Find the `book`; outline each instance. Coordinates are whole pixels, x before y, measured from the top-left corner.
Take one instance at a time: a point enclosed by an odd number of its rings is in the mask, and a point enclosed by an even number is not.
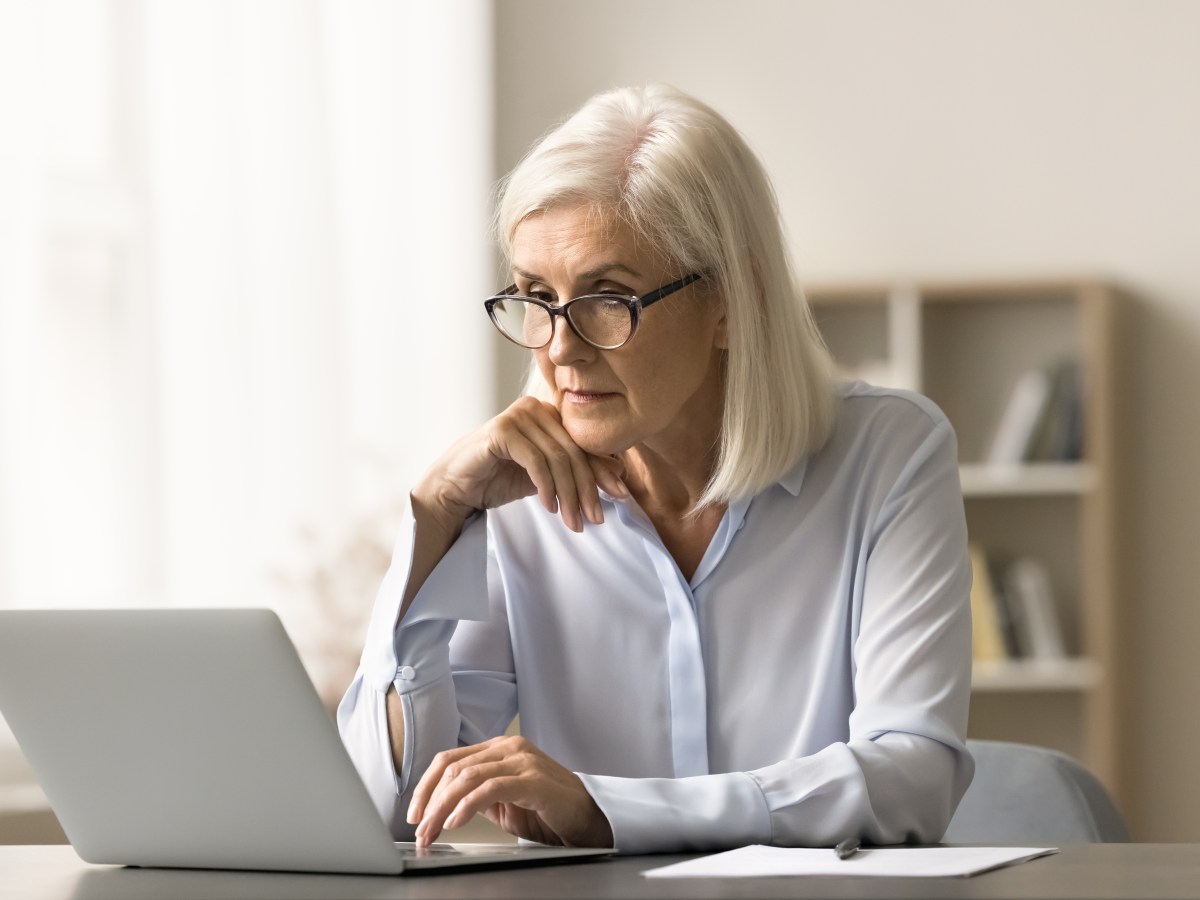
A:
[[[1001,466],[1018,464],[1026,459],[1030,446],[1051,394],[1052,382],[1048,372],[1041,368],[1026,370],[1017,381],[1011,393],[995,432],[986,457],[987,464]]]
[[[1044,562],[1033,557],[1016,558],[1005,568],[1003,578],[1004,592],[1009,613],[1012,618],[1015,641],[1019,657],[1038,660],[1058,660],[1066,657],[1065,645],[1049,573]]]
[[[989,550],[986,555],[998,619],[1007,657],[1016,659],[1023,654],[1016,628],[1015,618],[1010,608],[1005,579],[1005,573],[1011,561],[1011,556],[1006,553],[995,553]]]
[[[1082,454],[1082,378],[1079,364],[1074,359],[1064,359],[1047,368],[1047,376],[1050,384],[1049,393],[1037,426],[1027,448],[1026,459],[1033,461],[1070,461],[1080,459]]]
[[[1036,461],[1072,461],[1082,458],[1082,421],[1083,389],[1080,364],[1074,358],[1064,358],[1028,370],[1021,375],[1010,394],[988,449],[986,460],[991,465],[1004,466]]]
[[[972,542],[968,547],[972,571],[972,585],[970,595],[970,604],[972,619],[972,654],[976,661],[1002,660],[1008,657],[996,595],[988,565],[986,553],[981,545]]]

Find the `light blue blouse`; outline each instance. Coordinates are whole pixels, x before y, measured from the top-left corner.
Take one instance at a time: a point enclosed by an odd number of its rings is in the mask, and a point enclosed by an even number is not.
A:
[[[754,843],[825,847],[851,835],[877,844],[939,840],[974,772],[965,744],[971,663],[970,570],[953,429],[938,408],[922,396],[854,383],[843,386],[836,429],[824,448],[756,497],[731,504],[691,581],[685,579],[638,504],[602,495],[606,522],[576,535],[530,497],[472,519],[396,625],[413,551],[411,518],[402,530],[372,615],[360,668],[337,713],[343,739],[383,817],[398,839],[412,839],[404,816],[412,790],[435,752],[501,734],[518,713],[522,734],[579,776],[611,823],[617,848],[624,852],[720,849]],[[403,702],[406,742],[402,772],[393,769],[384,698],[393,684]]]

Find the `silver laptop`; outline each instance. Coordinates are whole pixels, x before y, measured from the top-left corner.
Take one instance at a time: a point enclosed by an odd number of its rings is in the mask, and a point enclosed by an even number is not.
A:
[[[613,851],[502,844],[442,844],[426,850],[392,841],[277,615],[263,609],[206,610],[0,611],[0,707],[78,855],[87,862],[141,866],[394,874],[427,869],[574,859]]]

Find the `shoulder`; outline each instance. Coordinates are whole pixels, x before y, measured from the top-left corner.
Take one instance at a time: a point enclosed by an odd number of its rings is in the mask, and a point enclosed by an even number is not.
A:
[[[915,392],[871,385],[861,382],[844,382],[839,385],[837,418],[833,432],[824,446],[801,465],[804,481],[813,487],[835,487],[853,496],[884,495],[910,479],[915,469],[931,464],[957,475],[957,444],[953,429],[944,413],[933,401]]]
[[[865,430],[870,431],[883,428],[892,429],[900,428],[922,436],[941,430],[951,430],[950,423],[941,409],[930,399],[913,391],[876,386],[860,381],[846,381],[839,384],[838,430],[854,433]]]
[[[954,430],[944,412],[931,399],[912,391],[876,386],[861,382],[844,382],[839,385],[838,413],[834,430],[821,454],[854,459],[909,458],[923,446],[948,445],[957,452]]]

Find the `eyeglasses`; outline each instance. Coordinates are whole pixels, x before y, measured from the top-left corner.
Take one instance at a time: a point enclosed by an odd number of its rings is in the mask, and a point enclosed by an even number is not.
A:
[[[528,349],[539,349],[549,344],[553,336],[555,316],[564,317],[574,333],[591,346],[605,350],[616,349],[629,341],[636,331],[642,310],[700,279],[701,275],[691,274],[639,297],[608,293],[583,295],[556,306],[539,299],[518,294],[516,285],[511,285],[501,293],[485,300],[485,309],[496,328],[509,340]]]

